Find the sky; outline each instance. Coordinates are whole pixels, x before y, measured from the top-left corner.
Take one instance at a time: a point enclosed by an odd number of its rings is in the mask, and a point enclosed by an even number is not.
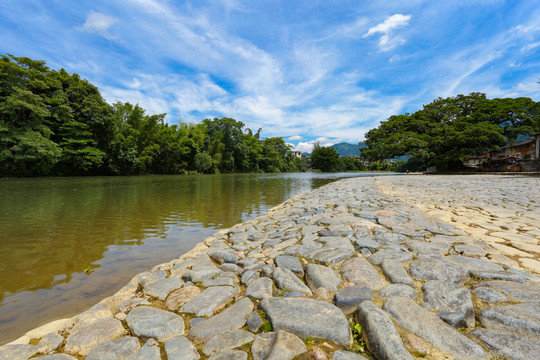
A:
[[[364,139],[364,134],[392,115],[415,112],[435,99],[477,92],[485,93],[488,98],[525,96],[540,102],[540,7],[537,0],[410,0],[406,1],[374,0],[210,0],[176,1],[168,0],[2,0],[0,7],[0,53],[45,60],[49,67],[79,74],[100,89],[102,95],[110,104],[117,101],[137,103],[150,114],[167,113],[166,121],[171,124],[182,122],[199,122],[205,118],[233,117],[255,131],[262,127],[262,137],[281,136],[299,151],[309,151],[316,140],[325,146],[341,142],[356,143]]]

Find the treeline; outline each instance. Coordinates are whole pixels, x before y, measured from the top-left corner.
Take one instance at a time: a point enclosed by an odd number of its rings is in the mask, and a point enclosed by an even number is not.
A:
[[[440,171],[451,171],[463,169],[466,157],[482,154],[490,150],[499,150],[501,146],[514,141],[521,135],[528,135],[540,131],[540,103],[524,97],[487,99],[481,92],[446,98],[439,98],[412,114],[393,115],[386,121],[381,122],[380,126],[366,133],[367,149],[361,149],[362,156],[366,156],[372,161],[380,161],[405,155],[411,157],[401,169],[415,171],[433,167]]]
[[[261,128],[255,134],[241,122],[230,118],[205,119],[201,123],[170,125],[164,122],[165,114],[148,115],[140,106],[120,102],[110,105],[104,100],[96,87],[76,74],[70,74],[63,69],[58,71],[48,68],[43,61],[9,55],[0,55],[0,176],[9,177],[95,175],[165,174],[243,172],[280,172],[305,171],[307,166],[305,160],[294,157],[282,137],[260,138]]]

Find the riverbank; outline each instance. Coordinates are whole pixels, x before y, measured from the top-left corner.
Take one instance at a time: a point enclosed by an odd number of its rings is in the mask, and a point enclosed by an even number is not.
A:
[[[0,359],[25,359],[36,354],[58,353],[43,360],[120,358],[157,359],[166,354],[169,359],[291,359],[295,357],[325,359],[397,358],[452,358],[487,359],[498,351],[517,359],[540,358],[540,284],[532,272],[537,271],[540,213],[538,178],[490,177],[470,176],[391,176],[343,180],[295,197],[269,211],[264,215],[215,234],[181,257],[138,275],[118,292],[76,317],[57,321],[28,333],[13,344],[0,347]]]

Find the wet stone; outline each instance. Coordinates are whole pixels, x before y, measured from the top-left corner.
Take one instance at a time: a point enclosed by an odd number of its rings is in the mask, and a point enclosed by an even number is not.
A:
[[[183,288],[182,288],[171,293],[167,299],[166,305],[169,310],[175,310],[186,303],[201,292],[200,288],[196,286],[188,286]]]
[[[303,338],[310,337],[324,338],[345,346],[349,346],[350,342],[350,331],[348,322],[341,310],[333,305],[322,301],[305,298],[280,298],[268,298],[261,302],[261,306],[271,323],[274,330],[284,330],[295,334]]]
[[[367,347],[373,353],[377,359],[394,359],[413,360],[414,358],[407,350],[403,344],[399,335],[392,321],[388,315],[376,305],[369,301],[364,301],[359,305],[355,315],[358,322],[364,330],[367,341]]]
[[[173,338],[165,342],[165,351],[167,355],[168,360],[195,360],[200,359],[200,356],[194,345],[184,336],[180,335]]]
[[[415,290],[411,287],[407,285],[401,284],[393,284],[385,286],[378,291],[378,295],[382,298],[388,298],[397,296],[402,297],[406,297],[412,299],[417,299],[418,295]]]
[[[494,280],[488,282],[492,287],[504,293],[509,296],[515,300],[522,302],[529,302],[533,303],[540,304],[540,284],[532,283],[522,283],[510,281],[498,280]]]
[[[126,322],[136,336],[143,336],[149,338],[154,338],[161,342],[163,342],[177,335],[182,335],[184,332],[184,322],[182,318],[174,313],[146,306],[142,306],[134,309],[127,315]]]
[[[254,335],[248,331],[242,330],[233,330],[226,333],[217,335],[208,340],[202,347],[202,352],[207,356],[227,350],[233,349],[252,342],[254,339]]]
[[[396,284],[403,284],[411,286],[414,286],[414,282],[400,262],[394,259],[386,259],[381,262],[381,265],[383,272],[390,282]]]
[[[124,329],[120,321],[112,318],[104,318],[93,321],[80,323],[73,328],[67,338],[65,348],[65,352],[73,354],[79,353],[84,356],[88,355],[92,348],[105,341],[124,335]]]
[[[191,327],[189,334],[189,338],[196,342],[203,342],[218,334],[223,333],[227,331],[241,328],[246,324],[246,320],[248,316],[252,311],[254,307],[253,303],[247,298],[242,298],[234,304],[229,307],[222,312],[198,324]]]
[[[144,290],[147,295],[157,298],[163,301],[167,297],[169,293],[183,286],[185,282],[180,279],[174,278],[168,278],[152,282],[145,286]]]
[[[261,317],[256,311],[252,311],[248,317],[247,320],[247,325],[249,330],[253,332],[257,332],[264,322]]]
[[[503,294],[490,288],[484,287],[479,287],[473,290],[473,292],[482,300],[486,302],[492,303],[496,303],[500,301],[503,302],[507,302],[508,298]]]
[[[487,329],[479,328],[470,332],[469,334],[477,338],[486,344],[489,348],[497,351],[502,355],[510,358],[514,360],[519,360],[540,359],[540,342],[528,338],[515,335],[504,332],[500,332]]]
[[[211,316],[216,311],[223,307],[230,300],[239,293],[237,288],[229,286],[214,286],[206,289],[202,292],[194,297],[181,307],[180,311],[184,313],[193,313],[197,316]]]
[[[520,304],[517,304],[505,306],[500,306],[494,307],[481,311],[479,316],[482,326],[494,330],[498,330],[513,333],[532,338],[536,340],[540,340],[540,305],[527,303]]]
[[[374,290],[378,290],[385,285],[375,268],[363,257],[354,257],[344,262],[341,267],[341,272],[343,279],[356,285],[369,287]]]
[[[338,274],[335,270],[328,267],[322,265],[312,264],[308,264],[306,267],[306,281],[311,290],[314,291],[321,287],[325,287],[330,291],[334,291],[338,290],[340,283],[341,285],[342,280]]]
[[[86,360],[110,360],[127,359],[132,356],[133,356],[138,352],[140,348],[139,339],[135,337],[124,337],[107,341],[100,344],[93,348],[86,358]]]
[[[461,313],[465,320],[466,326],[471,327],[475,326],[475,317],[474,308],[471,295],[469,291],[466,287],[451,283],[436,280],[434,281],[430,281],[422,285],[422,289],[424,293],[424,301],[423,305],[426,309],[452,313]],[[457,315],[450,315],[450,319],[455,319]],[[450,320],[452,326],[455,322]],[[443,314],[442,318],[446,319]]]
[[[312,293],[310,289],[295,275],[290,270],[277,267],[273,274],[273,278],[276,284],[276,286],[283,290],[299,291],[307,294],[312,296]]]
[[[339,290],[335,295],[334,300],[335,305],[341,309],[345,314],[349,314],[355,311],[359,304],[363,301],[367,300],[371,301],[373,298],[373,290],[367,287],[355,286],[349,286]]]
[[[262,299],[272,297],[273,283],[271,279],[266,277],[262,277],[251,282],[247,288],[245,292],[245,296],[250,296],[257,299]]]
[[[469,278],[469,271],[465,268],[461,266],[436,259],[434,258],[424,257],[410,263],[409,270],[412,276],[421,280],[440,280],[445,282],[449,282],[457,284],[464,284]]]
[[[284,255],[286,256],[277,256],[275,259],[276,266],[279,267],[283,268],[288,269],[297,275],[301,277],[305,276],[304,275],[304,270],[298,258],[294,256]]]
[[[402,327],[423,339],[431,343],[436,347],[443,351],[448,352],[457,358],[470,359],[487,359],[487,356],[481,347],[463,334],[441,320],[427,310],[423,308],[410,299],[402,297],[395,297],[390,299],[383,305],[383,309]]]

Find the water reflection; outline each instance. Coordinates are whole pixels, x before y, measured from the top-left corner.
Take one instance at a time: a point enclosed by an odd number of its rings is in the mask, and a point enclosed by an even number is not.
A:
[[[262,175],[244,174],[238,175],[167,176],[77,178],[0,180],[0,252],[3,256],[0,262],[0,333],[4,335],[0,344],[7,341],[44,322],[77,313],[123,286],[133,275],[154,265],[175,258],[218,230],[260,215],[273,206],[297,194],[347,176],[359,176],[354,174],[277,174]],[[96,270],[88,276],[83,270],[90,267]]]

